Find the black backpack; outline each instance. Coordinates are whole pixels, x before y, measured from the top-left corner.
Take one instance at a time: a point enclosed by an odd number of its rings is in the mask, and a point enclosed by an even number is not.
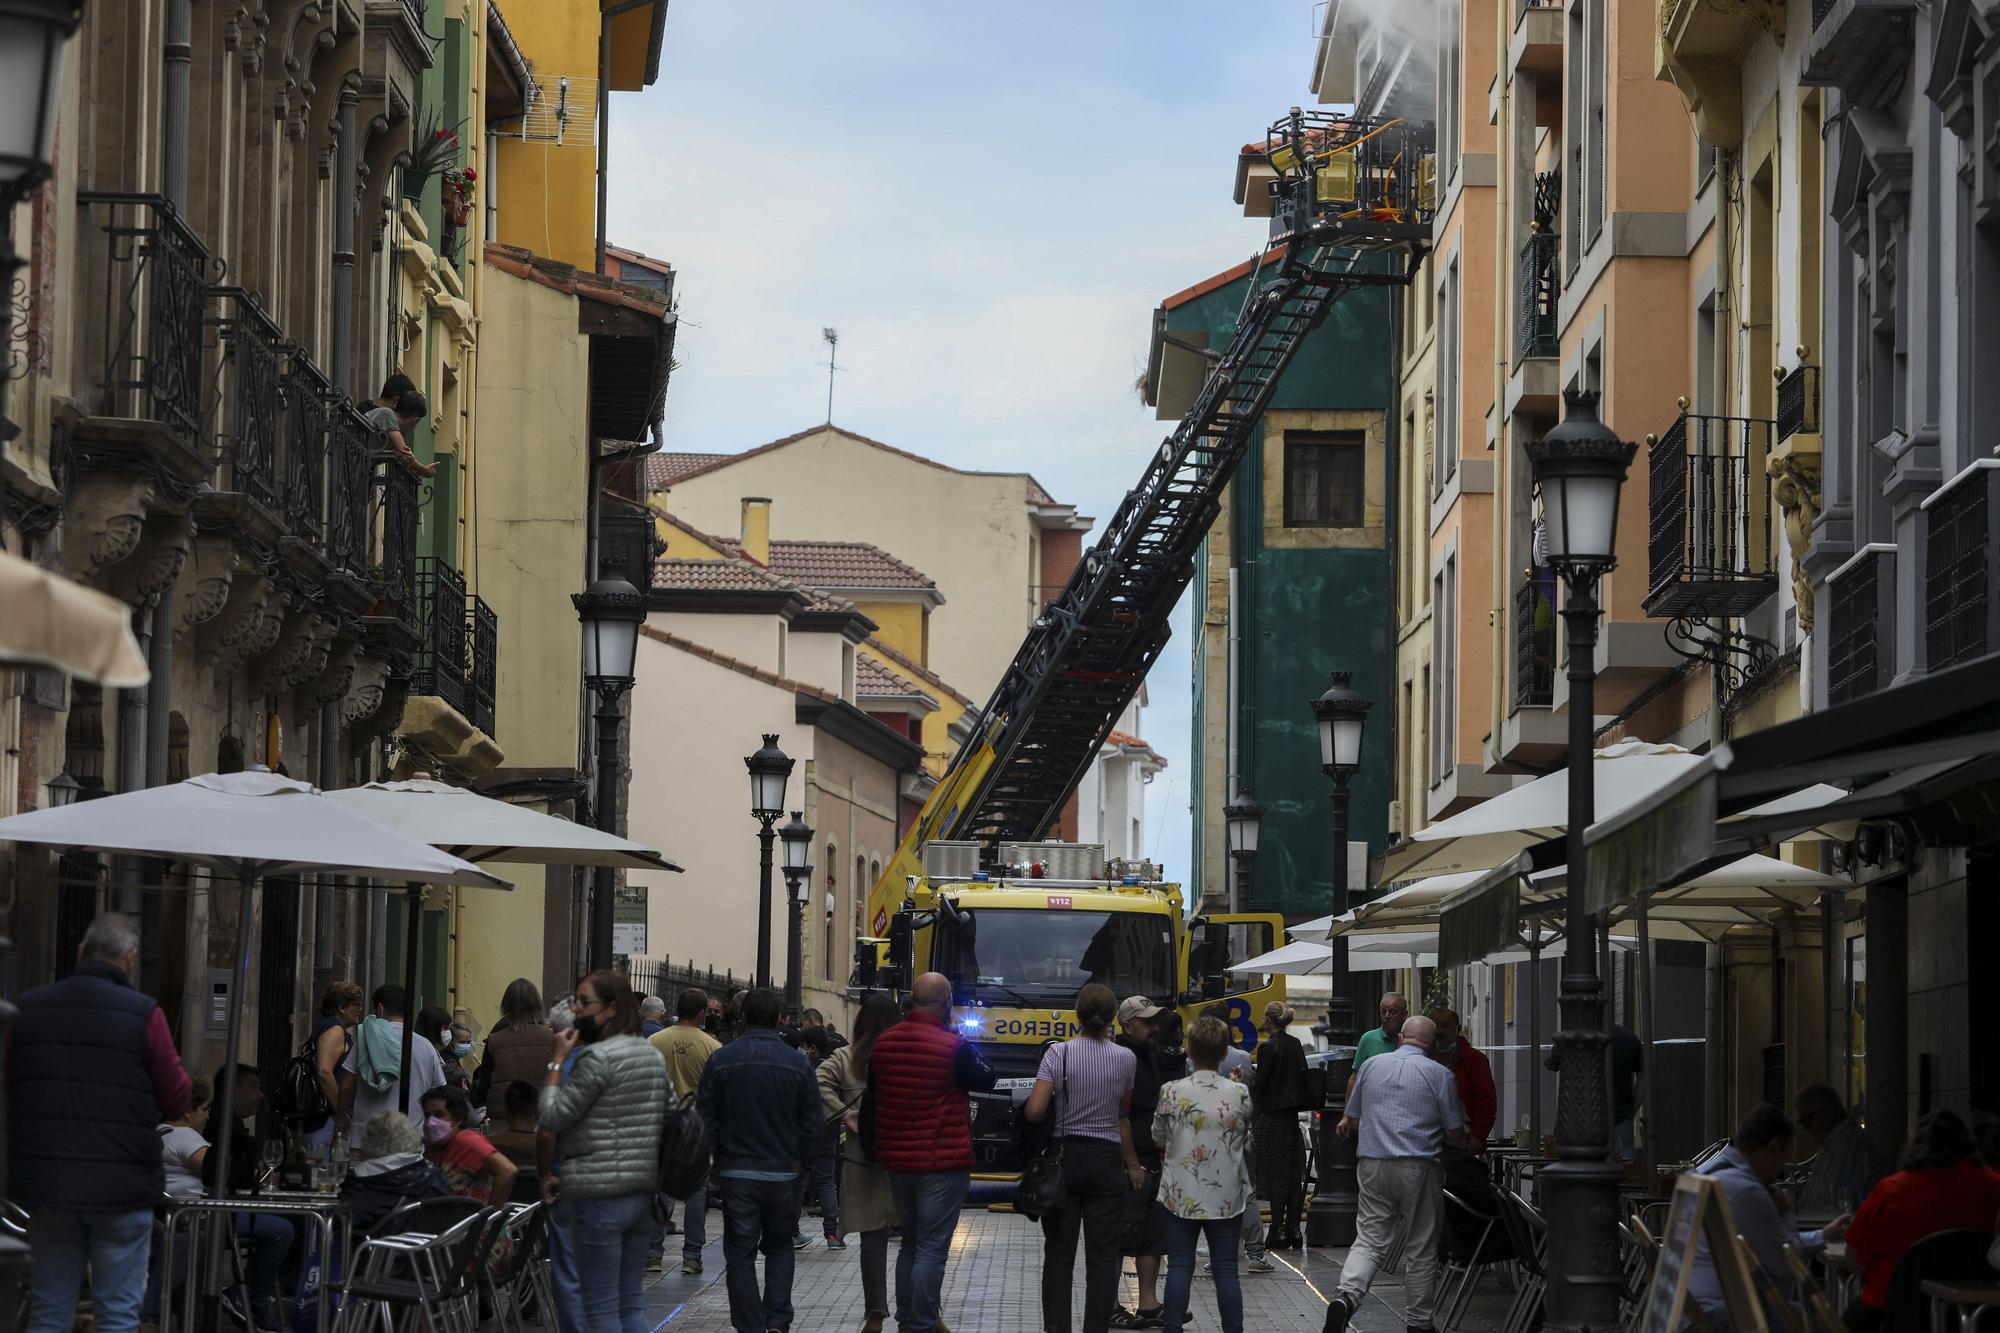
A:
[[[698,1191],[706,1189],[711,1166],[711,1150],[708,1132],[695,1105],[695,1097],[670,1098],[663,1120],[656,1192],[674,1200],[686,1200]]]
[[[319,1121],[331,1114],[332,1108],[318,1079],[316,1039],[308,1038],[297,1055],[287,1061],[268,1100],[273,1113],[283,1119],[301,1121]]]

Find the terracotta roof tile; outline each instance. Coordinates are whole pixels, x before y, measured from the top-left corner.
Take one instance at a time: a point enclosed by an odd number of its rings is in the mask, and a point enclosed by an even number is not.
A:
[[[1238,264],[1165,298],[1160,304],[1163,309],[1174,309],[1247,275],[1260,263],[1260,259],[1251,259]],[[1261,265],[1266,266],[1277,264],[1283,257],[1287,247],[1281,243],[1267,251],[1261,258]]]
[[[973,708],[973,701],[951,686],[940,677],[874,635],[863,641],[864,655],[868,652],[875,653],[916,679],[936,689],[965,708]]]
[[[929,690],[875,658],[864,653],[855,655],[855,684],[857,697],[918,697],[930,700],[934,707],[937,702]]]
[[[770,569],[778,575],[803,584],[839,588],[937,588],[934,579],[868,542],[775,540],[770,543]]]
[[[654,515],[688,536],[727,556],[749,560],[744,554],[738,540],[704,532],[655,504],[651,510]]]
[[[1146,752],[1150,759],[1161,767],[1167,766],[1167,760],[1151,747],[1149,743],[1138,737],[1113,728],[1106,737],[1105,744],[1122,748],[1142,750]]]
[[[646,487],[649,492],[665,489],[684,476],[732,455],[709,452],[663,452],[646,457]]]
[[[656,588],[683,590],[747,591],[801,591],[795,584],[759,568],[747,561],[732,559],[671,558],[655,560],[652,585]]]

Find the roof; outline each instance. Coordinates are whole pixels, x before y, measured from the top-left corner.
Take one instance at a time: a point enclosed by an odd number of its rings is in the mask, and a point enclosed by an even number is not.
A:
[[[719,453],[685,452],[663,452],[649,456],[647,462],[646,489],[650,492],[668,488],[682,477],[701,470],[717,461],[734,456]]]
[[[936,674],[886,643],[878,637],[870,636],[862,645],[866,650],[877,654],[916,679],[942,693],[968,710],[974,706],[974,701],[951,686]]]
[[[851,541],[774,540],[770,542],[769,567],[773,573],[803,584],[840,588],[937,588],[934,579],[870,543]]]
[[[657,559],[654,563],[653,588],[683,591],[754,592],[792,592],[804,597],[809,610],[859,614],[853,603],[770,572],[746,558],[732,556],[717,559],[681,558]]]
[[[679,517],[656,505],[651,507],[653,515],[678,530],[724,555],[745,560],[751,559],[743,553],[739,540],[715,535],[699,530]]]
[[[484,245],[485,262],[501,271],[579,297],[627,308],[658,319],[663,323],[673,323],[677,318],[663,295],[656,290],[622,282],[607,276],[583,271],[570,264],[539,256],[526,249],[488,240]]]
[[[878,660],[866,654],[857,654],[855,658],[855,688],[857,696],[863,698],[912,698],[924,700],[934,711],[938,705],[931,691]]]
[[[1174,309],[1247,276],[1258,265],[1268,266],[1276,263],[1284,257],[1286,248],[1283,243],[1271,248],[1260,256],[1240,263],[1165,298],[1160,304],[1163,309]]]
[[[1149,743],[1134,735],[1113,728],[1106,737],[1105,744],[1122,749],[1140,751],[1153,763],[1162,768],[1167,766],[1168,761],[1151,747]]]
[[[839,702],[837,696],[826,690],[769,671],[650,625],[641,625],[641,636],[667,645],[737,673],[776,687],[811,696],[827,702]]]

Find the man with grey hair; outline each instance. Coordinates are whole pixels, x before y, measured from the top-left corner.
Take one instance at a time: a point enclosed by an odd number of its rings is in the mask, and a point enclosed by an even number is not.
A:
[[[1443,1207],[1442,1148],[1465,1144],[1464,1115],[1452,1072],[1431,1058],[1437,1028],[1431,1019],[1417,1015],[1399,1023],[1399,1047],[1364,1067],[1355,1077],[1337,1133],[1343,1137],[1358,1135],[1357,1176],[1359,1187],[1356,1235],[1325,1318],[1323,1333],[1342,1333],[1371,1285],[1377,1269],[1393,1246],[1399,1222],[1406,1224],[1406,1329],[1413,1333],[1428,1333],[1432,1326],[1433,1285]]]
[[[666,1020],[667,1006],[664,998],[654,995],[647,995],[640,1003],[639,1009],[642,1027],[640,1035],[648,1039],[667,1028]]]
[[[22,995],[8,1062],[10,1195],[29,1211],[28,1238],[33,1252],[31,1333],[68,1333],[88,1268],[97,1328],[106,1333],[135,1333],[145,1287],[154,1208],[165,1189],[158,1125],[187,1114],[192,1083],[178,1056],[164,1012],[131,982],[141,940],[135,922],[124,914],[104,913],[89,924],[70,976]]]

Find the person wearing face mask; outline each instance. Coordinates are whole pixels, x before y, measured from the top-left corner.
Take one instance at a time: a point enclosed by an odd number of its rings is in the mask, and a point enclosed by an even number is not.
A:
[[[1452,1071],[1460,1096],[1465,1119],[1466,1151],[1482,1156],[1497,1116],[1497,1095],[1489,1059],[1462,1035],[1460,1016],[1452,1008],[1440,1006],[1431,1010],[1428,1015],[1437,1028],[1431,1057]]]
[[[575,1260],[579,1293],[571,1308],[560,1309],[563,1328],[581,1333],[652,1333],[643,1298],[647,1255],[658,1232],[652,1205],[659,1178],[660,1132],[670,1086],[666,1058],[639,1035],[638,1001],[623,975],[601,971],[590,974],[575,990],[575,1028],[557,1035],[538,1104],[542,1126],[556,1133],[561,1156],[556,1210]],[[565,1075],[564,1060],[581,1042],[581,1052]]]
[[[504,1202],[510,1198],[518,1167],[483,1135],[467,1125],[472,1109],[468,1096],[457,1087],[445,1086],[432,1089],[423,1097],[423,1131],[427,1156],[440,1170],[453,1194],[473,1199],[483,1205],[496,1198]]]

